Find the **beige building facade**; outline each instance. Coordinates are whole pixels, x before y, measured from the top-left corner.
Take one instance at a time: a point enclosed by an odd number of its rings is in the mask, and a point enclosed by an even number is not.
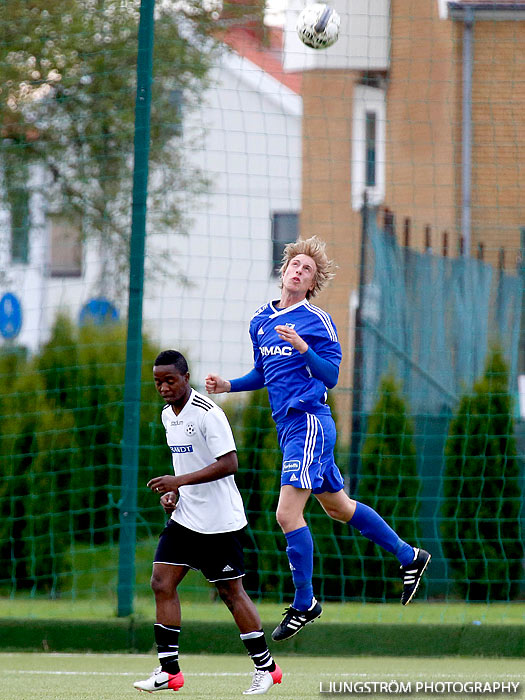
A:
[[[336,280],[318,302],[333,314],[339,330],[345,359],[339,384],[342,410],[349,409],[351,401],[354,319],[359,283],[361,236],[361,207],[365,190],[381,225],[386,222],[401,244],[436,255],[457,256],[463,252],[514,273],[520,263],[525,221],[525,2],[390,0],[387,62],[360,70],[354,61],[351,69],[319,67],[303,75],[303,178],[301,236],[317,233],[325,239],[340,268]]]

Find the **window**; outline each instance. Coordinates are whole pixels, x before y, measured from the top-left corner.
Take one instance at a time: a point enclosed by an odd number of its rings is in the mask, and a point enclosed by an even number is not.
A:
[[[366,187],[374,187],[376,184],[376,113],[368,111],[366,113],[366,137]]]
[[[386,118],[385,97],[384,91],[378,87],[360,84],[355,87],[353,107],[352,159],[351,186],[352,207],[357,210],[362,207],[365,190],[367,193],[369,205],[377,206],[383,202],[385,190],[385,122]]]
[[[82,270],[82,248],[80,231],[70,222],[65,219],[58,216],[54,216],[50,218],[50,276],[55,277],[76,277],[81,276]]]
[[[433,253],[432,252],[431,228],[431,226],[430,225],[426,225],[424,229],[424,242],[425,252]]]
[[[272,228],[271,232],[272,242],[272,276],[278,276],[285,246],[291,242],[295,242],[299,236],[299,214],[295,212],[272,213]]]
[[[168,96],[168,102],[172,110],[170,117],[167,118],[169,132],[174,136],[181,137],[183,133],[183,93],[182,89],[177,88],[169,91]]]
[[[11,239],[11,261],[15,263],[27,263],[29,256],[30,207],[30,192],[28,187],[29,175],[27,164],[21,163],[17,165],[8,157],[4,165],[5,171],[6,194],[10,215]]]
[[[521,325],[519,337],[518,372],[522,375],[520,393],[520,404],[523,404],[521,413],[521,417],[525,418],[525,296],[522,297],[521,312]],[[522,286],[525,281],[525,226],[520,229],[520,252],[518,270],[522,280]]]

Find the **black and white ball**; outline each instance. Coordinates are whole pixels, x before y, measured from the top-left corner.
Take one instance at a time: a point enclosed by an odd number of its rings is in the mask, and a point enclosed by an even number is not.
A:
[[[304,44],[309,47],[315,49],[323,49],[333,45],[337,40],[339,35],[340,17],[336,10],[324,3],[315,3],[306,6],[299,15],[296,27],[299,37]]]

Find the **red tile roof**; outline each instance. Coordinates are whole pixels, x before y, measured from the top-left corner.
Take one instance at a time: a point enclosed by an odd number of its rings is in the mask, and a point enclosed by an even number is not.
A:
[[[242,26],[232,26],[221,35],[221,40],[229,46],[239,55],[249,60],[284,85],[297,94],[301,93],[302,73],[288,73],[284,71],[282,62],[283,46],[283,31],[278,28],[267,28],[267,35],[264,44],[260,38],[260,33],[250,27]]]

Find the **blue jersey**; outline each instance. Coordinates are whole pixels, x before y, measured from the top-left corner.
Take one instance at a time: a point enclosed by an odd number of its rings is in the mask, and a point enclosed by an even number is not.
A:
[[[330,414],[330,408],[326,405],[327,389],[323,382],[312,376],[304,357],[287,342],[281,339],[275,330],[276,325],[290,325],[317,355],[339,367],[342,357],[342,353],[335,326],[329,314],[305,300],[284,309],[277,308],[274,302],[269,302],[257,310],[250,323],[250,334],[253,346],[255,367],[264,377],[265,385],[268,390],[273,417],[276,423],[283,420],[291,409],[318,414]]]

